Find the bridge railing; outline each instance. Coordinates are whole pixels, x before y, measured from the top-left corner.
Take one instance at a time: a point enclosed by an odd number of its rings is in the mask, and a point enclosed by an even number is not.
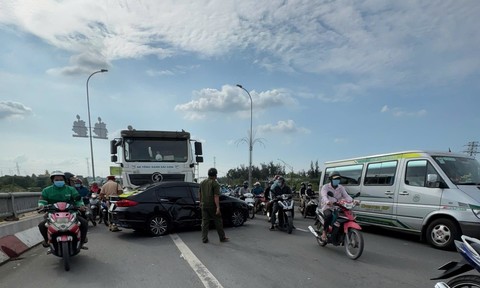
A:
[[[19,214],[33,211],[37,208],[38,204],[38,200],[42,192],[5,192],[0,194],[0,218],[8,218],[17,219]]]

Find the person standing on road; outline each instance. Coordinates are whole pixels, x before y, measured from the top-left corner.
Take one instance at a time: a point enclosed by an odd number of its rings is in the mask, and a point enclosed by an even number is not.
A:
[[[118,196],[123,193],[123,189],[122,188],[115,180],[115,176],[107,176],[107,182],[101,187],[100,198],[103,199],[107,200],[107,204],[109,208],[110,203],[109,201],[110,197]],[[111,220],[110,223],[109,227],[110,231],[115,232],[121,231],[122,230],[118,228],[116,224],[112,223],[111,224]]]
[[[202,234],[202,243],[208,243],[208,233],[210,221],[213,220],[221,243],[229,241],[229,238],[225,236],[225,233],[223,229],[223,223],[220,208],[219,198],[220,194],[220,185],[216,180],[218,171],[214,168],[210,168],[208,171],[208,178],[202,181],[200,184],[199,198],[202,216],[202,222],[201,226]]]

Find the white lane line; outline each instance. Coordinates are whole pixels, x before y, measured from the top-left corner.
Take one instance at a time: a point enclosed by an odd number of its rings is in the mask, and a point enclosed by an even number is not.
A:
[[[197,275],[203,284],[207,288],[224,288],[220,283],[203,264],[188,247],[177,234],[173,233],[175,234],[170,234],[170,236],[177,247],[183,256],[183,257],[194,271]]]

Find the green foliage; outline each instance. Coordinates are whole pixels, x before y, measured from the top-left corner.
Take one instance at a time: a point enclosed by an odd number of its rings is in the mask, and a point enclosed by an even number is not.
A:
[[[26,191],[35,192],[40,192],[44,188],[52,184],[48,176],[36,176],[34,173],[30,176],[8,176],[10,175],[0,177],[0,192],[28,192]]]

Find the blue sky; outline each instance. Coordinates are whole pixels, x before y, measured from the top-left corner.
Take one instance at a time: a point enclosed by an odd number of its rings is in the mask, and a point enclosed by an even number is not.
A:
[[[253,148],[253,164],[286,162],[296,171],[309,170],[311,161],[318,161],[322,168],[325,161],[414,149],[463,152],[468,142],[480,140],[480,80],[480,32],[478,25],[480,0],[451,1],[227,1],[221,0],[201,1],[107,1],[1,0],[0,8],[0,175],[41,173],[58,169],[84,175],[91,171],[89,138],[75,138],[71,129],[77,114],[87,122],[86,81],[91,72],[108,68],[108,73],[97,73],[88,81],[92,124],[99,117],[106,123],[110,139],[119,136],[119,131],[131,125],[138,130],[186,130],[203,143],[205,163],[200,165],[200,176],[205,175],[208,168],[215,166],[223,176],[229,169],[248,164],[248,145],[237,141],[250,135],[250,98],[236,84],[242,84],[252,95],[254,139],[262,140]],[[96,175],[107,176],[111,164],[108,140],[93,139]]]

